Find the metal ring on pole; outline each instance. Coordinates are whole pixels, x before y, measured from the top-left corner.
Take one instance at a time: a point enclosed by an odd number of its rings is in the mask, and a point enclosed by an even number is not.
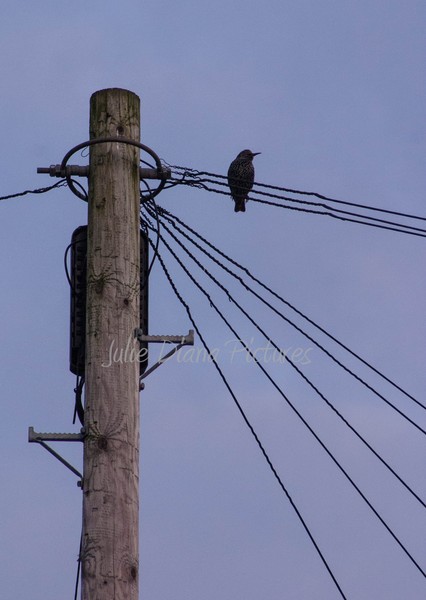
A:
[[[67,152],[61,163],[61,169],[66,173],[66,167],[68,161],[75,153],[84,148],[100,143],[115,142],[127,144],[135,146],[148,153],[155,161],[158,173],[161,173],[163,167],[160,159],[156,153],[147,146],[130,138],[120,137],[102,137],[80,143]],[[150,200],[160,193],[166,184],[166,179],[161,179],[159,186],[147,196],[140,195],[144,202]],[[66,181],[70,190],[78,197],[87,202],[87,198],[76,189],[70,175],[66,174]]]

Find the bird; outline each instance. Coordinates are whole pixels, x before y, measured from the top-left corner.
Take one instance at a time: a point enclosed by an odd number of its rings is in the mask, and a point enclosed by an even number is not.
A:
[[[249,193],[253,186],[255,171],[254,173],[253,157],[261,153],[259,152],[252,152],[249,148],[241,151],[231,163],[228,170],[228,183],[231,193],[231,195],[235,203],[234,212],[245,212],[245,204]]]

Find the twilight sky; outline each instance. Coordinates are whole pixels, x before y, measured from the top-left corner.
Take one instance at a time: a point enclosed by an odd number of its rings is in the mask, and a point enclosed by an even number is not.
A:
[[[135,0],[61,3],[45,0],[32,3],[16,0],[5,4],[0,25],[0,70],[2,81],[0,196],[53,184],[35,168],[59,162],[70,148],[88,138],[89,98],[98,89],[121,86],[141,96],[143,141],[168,163],[221,174],[243,147],[262,152],[255,160],[257,182],[317,192],[349,201],[426,217],[424,156],[426,152],[425,104],[426,5],[419,0],[318,1],[308,0],[139,2]],[[211,364],[195,353],[181,354],[148,377],[141,398],[141,600],[235,600],[333,600],[341,597]],[[77,432],[72,422],[74,377],[68,370],[69,291],[62,258],[74,228],[86,223],[87,206],[64,188],[0,202],[1,368],[4,424],[0,441],[1,468],[0,519],[2,599],[8,600],[73,598],[81,520],[81,496],[75,477],[39,446],[27,444],[27,430]],[[249,202],[246,214],[234,214],[230,198],[181,186],[162,192],[157,202],[180,218],[425,404],[425,278],[426,242],[421,238]],[[425,579],[261,372],[238,348],[235,338],[163,247],[159,249],[232,387],[349,600],[420,600],[426,593]],[[261,355],[266,368],[422,568],[426,570],[426,511],[289,366],[265,357],[266,340],[194,266],[190,270],[210,291],[243,340]],[[221,274],[226,286],[280,348],[310,358],[297,366],[422,499],[426,500],[425,436],[323,355],[318,348]],[[183,335],[192,326],[169,286],[157,261],[150,280],[150,333]],[[269,301],[304,328],[424,430],[426,412],[369,371],[263,291]],[[82,446],[61,444],[54,447],[80,469]],[[77,155],[75,162],[86,164],[88,159]],[[152,348],[152,365],[158,348]]]

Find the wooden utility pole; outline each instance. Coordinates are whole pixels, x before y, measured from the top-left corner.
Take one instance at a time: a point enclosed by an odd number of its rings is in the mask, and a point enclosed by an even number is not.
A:
[[[108,142],[90,146],[87,269],[85,429],[83,485],[83,532],[81,556],[82,566],[82,600],[138,600],[139,569],[138,565],[139,461],[139,363],[133,359],[139,348],[133,333],[139,324],[140,263],[139,204],[139,148],[124,143]],[[105,89],[92,94],[90,106],[90,139],[119,136],[140,142],[140,104],[138,96],[123,89]],[[129,347],[136,350],[129,354]]]

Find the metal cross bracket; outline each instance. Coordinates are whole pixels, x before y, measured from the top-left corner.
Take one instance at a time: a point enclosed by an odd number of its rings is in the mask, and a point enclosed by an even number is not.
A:
[[[88,177],[89,173],[89,166],[73,165],[68,165],[64,168],[59,164],[58,164],[47,167],[37,167],[37,174],[47,174],[53,177],[64,178],[67,176],[75,176]],[[159,169],[139,167],[140,180],[147,179],[164,179],[166,180],[171,178],[171,169],[167,167],[163,167]]]
[[[68,165],[68,162],[73,155],[80,150],[94,145],[107,143],[126,144],[136,147],[149,154],[156,164],[156,168],[140,168],[140,179],[157,179],[161,182],[155,190],[150,190],[148,185],[149,194],[141,194],[141,201],[145,202],[152,199],[164,189],[167,179],[171,179],[171,169],[167,167],[163,166],[159,157],[153,150],[144,144],[132,139],[117,135],[118,136],[94,138],[79,144],[67,152],[60,165],[52,165],[49,167],[39,167],[36,172],[48,174],[52,177],[65,177],[69,188],[77,197],[84,201],[88,201],[88,197],[87,193],[83,188],[83,193],[75,187],[72,175],[85,176],[89,176],[89,166]]]
[[[71,433],[45,433],[35,432],[33,427],[29,427],[28,434],[28,443],[38,443],[42,446],[77,476],[82,480],[83,478],[82,474],[69,463],[55,451],[51,447],[46,444],[46,441],[68,441],[73,442],[77,441],[84,442],[84,432],[75,434]]]
[[[140,378],[140,389],[143,389],[144,385],[141,381],[150,374],[179,350],[184,346],[189,345],[194,345],[194,330],[190,330],[186,336],[178,336],[168,335],[164,336],[158,335],[144,335],[141,329],[135,329],[135,336],[139,342],[158,343],[172,343],[177,344],[176,346],[143,374]]]

